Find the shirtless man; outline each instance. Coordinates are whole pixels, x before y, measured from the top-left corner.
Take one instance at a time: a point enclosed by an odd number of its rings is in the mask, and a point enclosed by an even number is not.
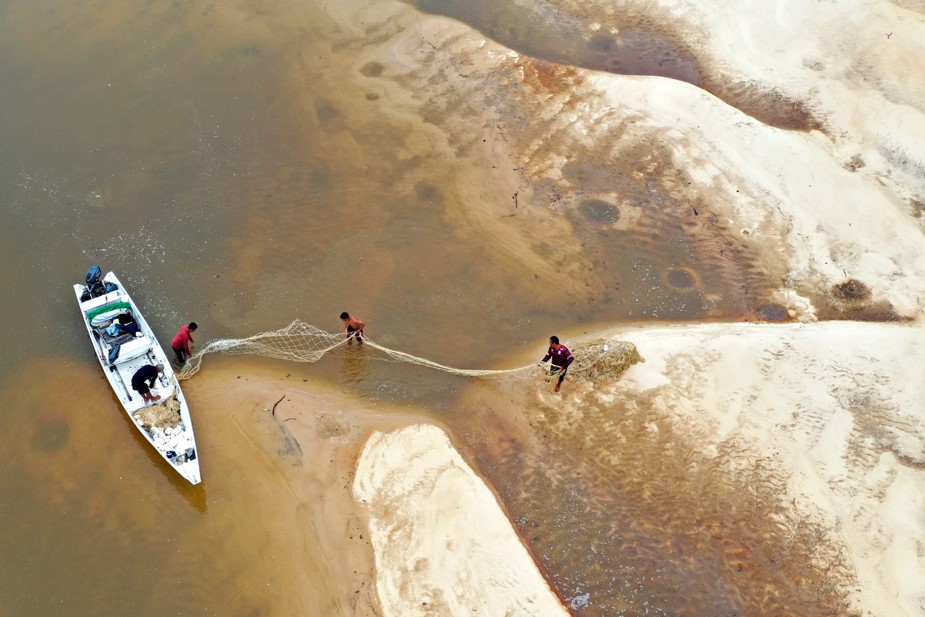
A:
[[[340,319],[345,323],[345,332],[348,337],[348,344],[352,345],[353,340],[351,336],[355,337],[359,344],[362,345],[363,341],[363,330],[366,324],[362,321],[355,317],[351,316],[346,312],[341,312]]]

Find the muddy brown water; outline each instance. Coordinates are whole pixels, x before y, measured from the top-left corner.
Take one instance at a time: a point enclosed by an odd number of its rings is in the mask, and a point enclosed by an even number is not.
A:
[[[296,317],[335,331],[342,309],[369,321],[369,334],[382,344],[454,366],[483,369],[534,345],[539,358],[549,335],[596,323],[739,318],[764,305],[778,279],[751,262],[742,247],[729,247],[707,206],[702,216],[670,190],[677,174],[655,150],[638,170],[601,167],[591,152],[578,152],[562,177],[590,195],[558,210],[560,237],[522,223],[531,242],[552,252],[558,242],[581,246],[582,263],[543,275],[467,226],[468,196],[460,192],[454,157],[408,156],[409,138],[435,130],[460,141],[458,115],[476,113],[461,106],[425,109],[426,117],[398,120],[377,108],[391,104],[386,67],[356,59],[381,44],[381,30],[359,37],[331,20],[320,3],[120,3],[91,1],[0,4],[0,252],[4,265],[2,389],[6,412],[0,418],[2,525],[0,532],[0,611],[14,615],[161,614],[280,615],[296,610],[292,595],[336,582],[295,580],[281,550],[286,530],[266,531],[274,508],[257,497],[272,468],[244,468],[206,437],[224,435],[207,417],[196,419],[206,478],[200,488],[186,486],[161,465],[123,417],[86,344],[71,289],[92,262],[119,272],[164,344],[180,324],[196,319],[201,341],[282,327]],[[607,450],[590,435],[561,434],[552,427],[513,425],[505,419],[533,401],[492,404],[472,415],[459,412],[471,382],[416,367],[373,362],[358,354],[297,369],[305,379],[334,383],[360,399],[421,406],[471,442],[465,449],[500,496],[550,582],[576,614],[757,614],[756,589],[795,614],[824,614],[838,596],[792,558],[779,560],[781,537],[764,538],[763,516],[779,506],[768,492],[740,504],[729,488],[674,464],[664,443],[641,447],[640,418],[622,409],[593,408],[590,422],[612,413],[624,419],[602,434],[627,442],[624,461],[601,461]],[[661,33],[641,28],[629,32],[637,57],[614,56],[615,41],[599,36],[565,48],[569,63],[627,72],[664,74],[697,83],[699,69]],[[496,38],[546,57],[564,34],[504,2],[482,15],[464,2],[446,2],[448,15],[469,11]],[[825,587],[817,599],[790,594],[795,580]],[[342,78],[349,73],[381,81],[382,88]],[[620,204],[592,195],[619,190]],[[656,478],[660,494],[640,497]],[[542,129],[521,120],[523,136]],[[638,224],[622,227],[630,208]],[[725,499],[737,515],[718,512]]]

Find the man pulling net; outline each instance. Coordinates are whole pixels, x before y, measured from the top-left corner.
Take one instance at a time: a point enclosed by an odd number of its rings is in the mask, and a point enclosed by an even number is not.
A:
[[[284,328],[238,339],[222,339],[210,342],[192,356],[177,374],[180,379],[187,379],[198,372],[205,354],[216,352],[235,354],[245,354],[299,362],[316,362],[328,353],[345,351],[348,341],[353,341],[356,332],[350,332],[351,337],[345,338],[343,333],[330,333],[296,319]],[[575,361],[567,365],[571,379],[579,383],[597,383],[618,378],[630,365],[643,361],[632,342],[608,340],[577,344],[573,346]],[[382,346],[363,335],[364,348],[373,349],[386,361],[401,362],[422,366],[461,376],[476,377],[528,377],[538,370],[533,364],[511,369],[494,370],[454,368]]]

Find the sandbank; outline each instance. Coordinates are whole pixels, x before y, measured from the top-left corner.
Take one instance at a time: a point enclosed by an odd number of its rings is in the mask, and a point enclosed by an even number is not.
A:
[[[925,331],[921,327],[847,322],[802,325],[726,324],[655,328],[622,332],[621,338],[634,341],[647,362],[631,367],[610,394],[616,397],[645,395],[652,403],[651,415],[671,417],[709,457],[724,445],[735,444],[742,448],[732,465],[753,465],[758,459],[771,459],[774,475],[784,480],[789,497],[804,519],[820,522],[847,550],[857,579],[856,608],[870,615],[919,615],[925,598],[925,409],[921,367],[925,357]]]
[[[317,382],[304,381],[296,370],[282,378],[278,367],[259,363],[227,363],[210,359],[209,368],[184,384],[189,396],[199,402],[198,415],[209,414],[213,438],[236,450],[234,468],[261,468],[262,499],[272,504],[267,514],[267,527],[289,537],[274,541],[296,566],[287,585],[296,590],[303,579],[301,605],[311,614],[371,615],[456,614],[465,613],[543,615],[567,614],[538,571],[494,495],[455,450],[443,429],[423,412],[364,404]],[[285,491],[272,494],[277,478],[285,485]],[[292,513],[283,516],[271,512],[281,508]]]
[[[368,440],[358,463],[353,493],[368,511],[378,573],[377,586],[386,615],[456,615],[467,614],[552,616],[569,614],[549,588],[499,506],[495,497],[452,446],[444,432],[431,425],[415,425],[388,433],[376,433]]]

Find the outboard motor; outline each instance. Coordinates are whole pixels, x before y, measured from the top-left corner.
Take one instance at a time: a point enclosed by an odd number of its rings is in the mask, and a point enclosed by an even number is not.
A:
[[[96,265],[94,265],[89,268],[86,275],[87,291],[92,299],[108,292],[101,278],[102,274],[100,267]]]
[[[92,265],[88,270],[86,277],[86,281],[88,286],[93,285],[99,283],[102,275],[101,268],[97,265]]]

